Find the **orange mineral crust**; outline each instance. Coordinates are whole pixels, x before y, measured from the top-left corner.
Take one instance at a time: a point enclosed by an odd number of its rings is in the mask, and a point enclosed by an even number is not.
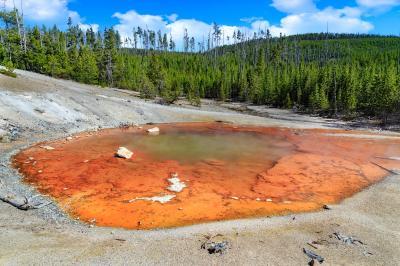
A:
[[[158,124],[159,134],[150,134],[146,131],[156,125],[123,129],[111,129],[89,134],[85,133],[69,139],[39,144],[23,151],[14,157],[14,165],[23,174],[25,182],[33,185],[42,193],[50,196],[58,202],[61,208],[74,217],[99,226],[120,227],[131,229],[149,229],[174,227],[221,220],[279,215],[317,210],[326,204],[337,203],[389,175],[385,169],[400,168],[400,138],[390,135],[383,136],[364,132],[329,130],[307,130],[242,126],[219,123]],[[134,153],[130,159],[115,157],[118,147],[125,147]]]

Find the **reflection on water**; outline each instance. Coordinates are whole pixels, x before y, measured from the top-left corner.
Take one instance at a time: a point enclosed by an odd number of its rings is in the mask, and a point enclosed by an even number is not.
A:
[[[357,192],[384,177],[388,173],[370,161],[389,168],[400,168],[399,161],[381,159],[400,155],[400,141],[396,138],[364,138],[351,137],[366,133],[326,130],[297,130],[276,128],[248,127],[217,123],[160,124],[161,134],[157,136],[149,136],[145,130],[152,127],[105,130],[91,135],[83,134],[71,141],[63,140],[45,144],[55,148],[51,150],[40,148],[41,144],[23,151],[14,158],[14,164],[25,177],[25,181],[32,184],[41,192],[55,198],[62,209],[81,220],[103,226],[123,227],[133,229],[148,229],[180,226],[210,221],[284,214],[316,210],[325,204],[335,203]],[[116,151],[121,145],[135,152],[133,157],[127,160],[114,157]],[[184,183],[184,189],[175,191],[168,190],[173,175],[175,183]]]
[[[161,161],[168,160],[175,160],[181,163],[193,163],[204,160],[223,160],[229,162],[235,163],[241,160],[251,161],[252,160],[262,160],[275,161],[288,152],[290,145],[285,145],[282,137],[272,136],[264,136],[260,134],[251,133],[246,133],[224,132],[207,134],[208,133],[195,133],[175,131],[170,133],[163,133],[158,136],[136,135],[131,138],[123,144],[136,150],[146,152],[155,160]]]

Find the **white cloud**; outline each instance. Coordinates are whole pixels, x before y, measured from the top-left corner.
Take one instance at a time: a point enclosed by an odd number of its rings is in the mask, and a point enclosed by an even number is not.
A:
[[[198,41],[204,37],[205,39],[211,31],[212,30],[212,26],[204,22],[193,19],[180,19],[166,26],[167,31],[170,33],[174,40],[178,41],[176,42],[181,42],[181,40],[183,40],[185,29],[187,29],[191,37],[195,37]]]
[[[271,5],[281,12],[293,14],[294,13],[300,13],[316,11],[318,9],[317,8],[313,0],[273,0]]]
[[[400,0],[356,0],[357,4],[362,7],[370,8],[375,9],[388,9],[400,5]]]
[[[251,38],[255,32],[265,31],[269,29],[272,36],[279,36],[281,33],[287,35],[315,32],[325,32],[329,24],[329,32],[342,33],[367,33],[373,29],[373,25],[362,19],[363,12],[360,8],[352,7],[346,7],[339,9],[328,7],[322,10],[316,9],[315,5],[311,5],[312,1],[308,0],[301,3],[308,5],[312,8],[307,8],[308,12],[290,13],[282,19],[278,25],[272,25],[267,21],[260,18],[249,18],[241,20],[247,22],[248,26],[220,25],[223,39],[220,44],[228,44],[233,42],[233,37],[234,32],[240,31],[245,34],[247,38]],[[160,30],[164,33],[170,34],[177,44],[178,49],[182,49],[182,42],[185,29],[187,29],[190,37],[194,37],[197,42],[207,40],[208,36],[213,32],[213,25],[194,19],[177,19],[173,21],[169,18],[163,16],[142,14],[132,10],[125,13],[117,13],[112,16],[120,21],[114,28],[120,32],[122,39],[133,38],[133,29],[139,26],[142,28],[156,31]],[[280,4],[281,6],[286,3],[286,10],[294,11],[295,9],[300,10],[297,6],[302,1],[298,0],[291,2],[293,5],[289,9],[289,1],[275,1],[275,4]]]
[[[274,36],[281,32],[282,33],[288,35],[303,33],[318,32],[325,32],[328,26],[330,32],[341,33],[366,33],[370,31],[374,28],[372,24],[361,19],[362,12],[357,8],[346,7],[341,9],[337,9],[330,7],[315,12],[307,13],[292,14],[287,16],[282,19],[280,25],[271,27],[271,31]]]
[[[97,24],[90,24],[78,23],[79,28],[84,32],[85,32],[89,29],[92,28],[92,29],[94,32],[98,32],[99,29],[99,25]]]
[[[168,16],[167,17],[168,20],[172,22],[175,22],[177,20],[178,16],[178,14],[174,14],[176,13],[172,14]]]
[[[240,21],[248,23],[251,23],[255,21],[263,20],[265,18],[261,17],[253,17],[255,16],[251,17],[241,18]]]
[[[27,20],[38,23],[47,23],[52,22],[57,23],[62,22],[59,20],[63,19],[66,23],[68,16],[75,16],[78,14],[69,10],[67,6],[68,2],[67,0],[23,0],[22,3],[22,7],[25,16]],[[6,0],[6,5],[9,9],[13,8],[13,0]],[[16,0],[16,8],[21,10],[20,1]]]
[[[5,0],[6,8],[11,9],[15,6],[13,2],[15,1],[16,7],[19,11],[23,10],[26,21],[35,24],[44,24],[50,26],[56,24],[62,27],[67,24],[68,17],[71,17],[74,23],[84,26],[89,24],[83,24],[84,20],[77,12],[69,9],[68,6],[68,2],[71,0],[22,0]],[[98,28],[98,24],[92,24],[93,28]]]
[[[358,4],[359,8],[363,10],[364,16],[368,17],[369,16],[377,16],[382,14],[398,6],[400,6],[400,0],[356,0],[357,5]]]
[[[119,24],[116,25],[115,28],[117,30],[122,34],[124,34],[128,37],[132,37],[134,27],[140,27],[146,29],[156,30],[160,30],[165,31],[167,23],[162,16],[152,15],[142,15],[133,10],[126,13],[120,13],[118,12],[113,15],[113,17],[119,19]]]
[[[141,28],[156,31],[160,30],[164,33],[170,34],[175,41],[178,49],[182,49],[183,45],[183,40],[185,29],[187,29],[190,37],[194,37],[197,42],[207,41],[208,37],[213,31],[213,25],[194,19],[177,19],[173,21],[168,16],[165,20],[163,16],[143,14],[143,15],[133,10],[123,13],[116,13],[112,16],[118,19],[119,23],[114,28],[119,31],[123,40],[127,38],[133,39],[133,34],[134,28],[141,27]],[[233,42],[232,37],[235,31],[239,30],[249,36],[256,32],[263,30],[269,26],[269,22],[262,20],[253,21],[249,27],[244,27],[224,25],[220,25],[223,39],[220,44],[227,44]]]

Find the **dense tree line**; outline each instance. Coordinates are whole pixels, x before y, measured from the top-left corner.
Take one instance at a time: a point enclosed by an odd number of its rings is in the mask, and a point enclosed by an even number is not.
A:
[[[210,98],[225,101],[241,101],[287,108],[295,107],[308,111],[334,115],[359,113],[384,117],[399,110],[400,88],[400,38],[392,36],[383,36],[348,34],[309,34],[275,38],[265,29],[253,34],[247,34],[237,31],[231,36],[225,36],[217,24],[205,39],[195,40],[186,29],[183,40],[174,40],[167,34],[137,27],[132,30],[132,37],[121,40],[119,33],[112,28],[108,28],[101,32],[94,32],[92,28],[84,32],[69,19],[67,31],[62,31],[55,27],[50,28],[42,27],[27,28],[20,24],[22,20],[17,11],[0,13],[2,24],[0,30],[0,64],[86,83],[140,91],[142,96],[148,98],[161,97],[167,102],[172,102],[183,96],[197,104],[201,98]],[[177,41],[183,41],[183,51],[176,52]]]

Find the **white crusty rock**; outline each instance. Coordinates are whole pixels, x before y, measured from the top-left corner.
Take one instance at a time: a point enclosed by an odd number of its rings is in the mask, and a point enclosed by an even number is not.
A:
[[[120,147],[117,152],[116,155],[116,156],[120,158],[129,159],[133,156],[133,152],[132,152],[126,148],[124,147]]]
[[[177,196],[175,195],[165,195],[163,196],[145,197],[140,197],[130,200],[129,203],[132,203],[136,201],[147,201],[158,202],[162,204],[168,203],[170,201]]]
[[[169,184],[171,184],[167,189],[172,192],[176,192],[177,193],[182,192],[183,189],[187,187],[185,183],[180,181],[180,180],[177,174],[172,174],[170,179],[167,180],[171,183]]]
[[[147,132],[151,135],[158,135],[160,133],[160,129],[157,127],[153,127],[155,128],[148,129]]]
[[[46,150],[52,150],[56,149],[50,146],[46,145],[44,146],[42,146],[40,147]]]

